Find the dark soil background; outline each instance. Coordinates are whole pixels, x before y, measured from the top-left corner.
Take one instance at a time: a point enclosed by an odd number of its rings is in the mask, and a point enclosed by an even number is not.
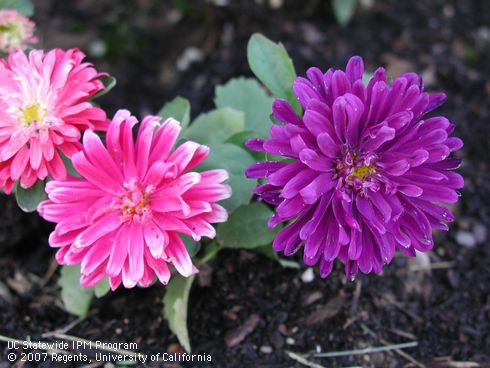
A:
[[[374,366],[379,367],[481,367],[490,365],[490,250],[487,232],[490,222],[490,1],[480,0],[363,1],[347,29],[337,26],[328,1],[228,0],[215,1],[97,0],[37,0],[35,18],[43,48],[81,47],[100,70],[108,71],[118,79],[118,86],[98,102],[112,115],[119,108],[128,108],[137,115],[156,112],[164,102],[180,94],[192,101],[192,116],[212,108],[214,87],[232,77],[251,74],[246,63],[246,43],[252,32],[260,32],[277,41],[282,41],[293,58],[299,75],[310,66],[343,66],[350,55],[363,55],[368,71],[384,64],[393,76],[408,70],[422,74],[429,90],[447,92],[448,102],[439,110],[457,125],[456,134],[465,141],[461,171],[467,180],[462,199],[454,210],[458,218],[448,233],[437,233],[435,251],[415,261],[398,256],[381,276],[361,275],[353,282],[345,280],[340,268],[324,281],[316,273],[310,283],[304,269],[283,269],[278,263],[249,252],[223,251],[202,274],[207,274],[192,288],[189,309],[189,329],[194,352],[212,354],[212,367],[302,367],[302,363],[289,357],[286,351],[301,354],[347,350],[416,340],[419,346],[401,351],[333,358],[306,358],[310,367]],[[11,197],[0,197],[0,334],[19,339],[48,340],[42,334],[66,327],[76,319],[62,310],[52,251],[46,243],[51,226],[32,214],[22,214]],[[143,354],[180,350],[177,341],[162,318],[163,286],[157,285],[147,289],[121,290],[94,302],[89,317],[65,329],[67,334],[94,340],[135,342]],[[7,367],[7,348],[2,344],[0,367]],[[241,341],[235,336],[248,332]],[[186,363],[183,367],[205,367]],[[51,368],[55,363],[38,365]]]

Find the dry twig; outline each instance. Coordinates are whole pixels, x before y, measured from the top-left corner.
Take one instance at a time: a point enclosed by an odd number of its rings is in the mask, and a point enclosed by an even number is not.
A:
[[[285,350],[286,354],[292,359],[308,367],[313,368],[326,368],[320,365],[309,361],[303,357],[303,356],[293,352]]]
[[[380,352],[384,352],[392,350],[396,350],[415,347],[419,344],[415,341],[411,341],[404,343],[387,345],[374,347],[372,346],[360,349],[347,350],[341,351],[337,351],[322,353],[316,353],[312,356],[324,358],[326,357],[329,358],[346,356],[357,355],[362,355]]]

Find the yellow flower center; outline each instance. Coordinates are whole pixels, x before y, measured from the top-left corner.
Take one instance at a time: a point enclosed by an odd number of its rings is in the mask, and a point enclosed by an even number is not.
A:
[[[16,29],[15,25],[11,24],[7,24],[9,25],[0,25],[0,32],[10,32]]]
[[[149,201],[145,193],[129,193],[122,203],[121,208],[122,212],[126,215],[130,215],[141,214],[146,207]]]
[[[26,107],[21,110],[21,120],[24,124],[29,125],[35,122],[40,122],[44,121],[45,117],[45,111],[39,104],[35,103]]]
[[[348,176],[348,179],[352,180],[354,178],[352,177],[357,177],[361,182],[370,174],[374,173],[376,171],[374,167],[370,165],[368,166],[363,166],[365,165],[361,166],[355,167],[354,171]]]

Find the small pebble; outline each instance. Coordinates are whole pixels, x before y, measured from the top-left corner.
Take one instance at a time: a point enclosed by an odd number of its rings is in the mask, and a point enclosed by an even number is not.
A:
[[[199,48],[192,46],[190,46],[184,50],[183,54],[178,58],[176,62],[176,66],[179,71],[185,71],[189,68],[192,63],[201,61],[204,57],[203,53],[202,52]]]
[[[280,324],[278,327],[278,330],[282,335],[287,336],[289,334],[287,328],[284,324]]]
[[[489,42],[490,40],[490,27],[486,26],[481,26],[477,31],[477,35],[482,41]]]
[[[309,268],[305,270],[301,276],[301,280],[305,283],[309,283],[313,281],[315,276],[312,268]]]
[[[459,230],[456,234],[456,240],[458,244],[468,248],[472,248],[472,247],[476,246],[477,241],[475,235],[472,233],[468,231]]]
[[[426,269],[430,269],[431,262],[430,258],[427,254],[427,253],[420,252],[416,250],[416,256],[415,258],[411,258],[409,259],[409,263],[413,264],[416,268]]]
[[[271,343],[277,350],[281,350],[283,348],[284,344],[284,340],[280,333],[278,331],[274,331],[271,335],[270,337],[270,341]]]
[[[307,306],[312,304],[318,301],[323,298],[323,293],[317,290],[308,294],[304,299],[302,304],[304,305],[302,306]]]
[[[290,345],[294,345],[295,344],[295,340],[293,338],[289,337],[286,339],[286,344]]]
[[[95,57],[100,58],[105,56],[107,52],[107,44],[102,40],[98,39],[90,43],[88,52],[91,56]]]
[[[283,4],[283,0],[269,0],[269,4],[272,9],[277,9],[281,8]]]
[[[261,346],[260,348],[260,352],[264,353],[265,354],[270,354],[274,351],[273,350],[271,346],[268,346],[264,345],[266,346]]]
[[[229,5],[229,0],[213,0],[214,4],[217,6],[223,7]]]
[[[0,299],[2,299],[11,304],[12,302],[13,304],[13,298],[11,293],[7,286],[2,282],[0,282]]]
[[[485,226],[483,224],[479,223],[475,223],[473,227],[473,232],[478,243],[483,243],[486,241],[487,237],[487,230]]]

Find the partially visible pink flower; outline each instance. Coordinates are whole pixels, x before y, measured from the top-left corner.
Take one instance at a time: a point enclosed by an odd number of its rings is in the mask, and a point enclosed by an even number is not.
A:
[[[28,45],[35,44],[39,40],[33,35],[35,24],[30,19],[13,9],[0,9],[0,50],[7,52],[26,49]]]
[[[66,171],[58,151],[70,157],[81,149],[80,139],[82,130],[89,129],[105,130],[108,126],[105,112],[86,101],[105,87],[97,78],[101,76],[89,63],[83,62],[85,55],[76,48],[65,51],[54,49],[45,54],[42,50],[33,50],[27,55],[19,51],[10,54],[7,61],[0,59],[0,187],[9,194],[18,178],[22,187],[27,188],[33,186],[37,179],[44,179],[49,175],[56,180],[63,180],[66,176]]]
[[[49,199],[39,204],[38,211],[42,217],[57,224],[49,239],[50,246],[59,248],[55,258],[62,264],[81,264],[81,283],[88,287],[93,286],[107,275],[112,289],[116,289],[122,282],[125,287],[148,286],[156,275],[161,282],[167,284],[171,274],[167,264],[172,264],[182,276],[189,276],[196,271],[179,233],[191,236],[197,241],[203,236],[213,238],[216,232],[210,223],[224,222],[227,218],[227,211],[215,202],[228,198],[231,192],[229,186],[220,184],[229,177],[224,169],[199,172],[188,172],[204,161],[210,151],[208,147],[189,141],[171,151],[180,132],[180,123],[170,118],[160,125],[160,117],[150,116],[143,119],[135,142],[131,131],[138,122],[127,110],[120,110],[109,125],[106,138],[106,148],[96,134],[87,129],[83,137],[83,150],[72,157],[73,165],[83,178],[70,177],[67,181],[51,181],[45,186]]]

